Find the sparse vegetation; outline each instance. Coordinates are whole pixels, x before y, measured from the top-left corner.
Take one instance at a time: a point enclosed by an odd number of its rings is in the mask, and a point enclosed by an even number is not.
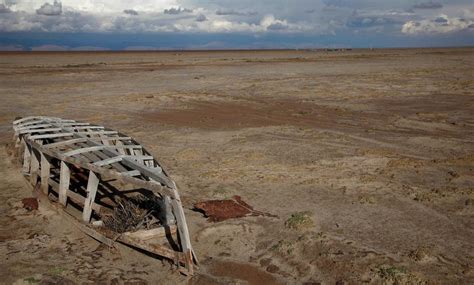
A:
[[[307,211],[303,212],[298,212],[294,213],[286,220],[285,225],[288,228],[297,230],[301,230],[309,228],[313,226],[314,225],[313,221],[311,217],[311,213]]]
[[[292,253],[294,249],[294,245],[292,242],[285,240],[280,240],[279,242],[271,247],[271,250],[274,251],[281,253],[291,254]]]
[[[65,270],[64,268],[60,267],[53,267],[53,268],[49,270],[49,273],[52,275],[61,275]]]
[[[24,281],[30,284],[35,284],[40,282],[41,281],[33,277],[27,277],[29,278],[25,278]]]
[[[391,281],[395,283],[393,284],[398,284],[404,276],[406,273],[406,268],[402,267],[388,266],[380,266],[377,271],[378,276],[382,279],[386,281]]]

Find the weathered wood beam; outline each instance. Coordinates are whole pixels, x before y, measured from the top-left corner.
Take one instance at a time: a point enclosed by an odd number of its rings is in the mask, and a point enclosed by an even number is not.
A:
[[[71,139],[57,142],[44,145],[44,147],[48,148],[52,148],[64,146],[68,145],[73,144],[84,142],[88,141],[87,140],[87,138],[74,138],[76,139]]]
[[[68,165],[63,161],[61,161],[60,170],[60,180],[58,193],[59,197],[59,202],[64,206],[68,205],[67,204],[67,195],[69,190],[70,180],[70,169]]]
[[[105,127],[101,126],[95,126],[88,125],[84,126],[72,126],[69,128],[76,130],[80,130],[97,129],[105,129]]]
[[[125,157],[122,161],[123,164],[126,165],[131,168],[138,170],[144,174],[144,175],[154,179],[159,182],[162,183],[168,187],[171,188],[173,187],[172,181],[169,177],[164,174],[161,168],[151,168],[142,164],[132,159]]]
[[[91,152],[105,149],[107,147],[102,145],[103,146],[94,146],[81,148],[69,151],[63,154],[63,155],[68,156],[72,156],[88,152]]]
[[[31,158],[30,163],[31,161],[30,170],[30,182],[32,185],[36,185],[38,179],[39,171],[39,165],[40,167],[39,160],[38,155],[39,155],[36,150],[33,149],[35,148],[30,148]]]
[[[54,138],[65,137],[72,136],[75,134],[71,133],[58,133],[54,134],[50,134],[36,135],[32,135],[28,137],[31,140],[41,139]]]
[[[84,203],[83,213],[82,217],[84,222],[89,223],[90,221],[91,216],[92,212],[92,205],[94,204],[95,198],[98,188],[99,182],[99,178],[97,174],[90,170],[89,174],[86,192],[87,192],[87,196]]]
[[[29,116],[27,117],[26,117],[13,121],[13,124],[16,125],[22,123],[26,121],[35,120],[33,119],[44,118],[41,116],[42,117],[38,116]]]
[[[67,198],[74,203],[82,207],[84,207],[85,201],[86,198],[81,195],[77,193],[72,191],[69,188],[69,191],[67,191]],[[50,178],[49,180],[49,184],[51,187],[51,189],[57,193],[59,193],[59,190],[60,184]],[[102,206],[98,204],[94,203],[92,206],[92,210],[99,214],[102,209]]]
[[[115,135],[119,133],[116,131],[95,131],[93,132],[75,132],[75,134],[91,136],[89,135]]]
[[[41,153],[40,152],[41,162],[40,172],[41,174],[41,188],[44,194],[45,192],[46,196],[48,193],[49,185],[49,181],[51,166],[49,159],[47,158],[45,154]]]
[[[106,159],[100,161],[94,162],[94,165],[99,166],[103,166],[118,162],[120,162],[123,158],[123,156],[122,155],[118,155],[120,156],[113,157]]]
[[[43,123],[45,124],[33,125],[17,128],[17,132],[20,132],[24,130],[30,130],[40,128],[50,127],[53,126],[49,123]]]
[[[131,137],[121,136],[119,137],[102,137],[99,139],[103,141],[106,140],[106,141],[113,140],[129,140],[133,139]],[[93,138],[92,140],[94,140]]]
[[[30,169],[31,161],[31,153],[30,149],[27,145],[25,141],[22,138],[21,142],[23,150],[24,148],[23,161],[22,172],[25,173],[29,173]]]
[[[132,171],[120,172],[120,173],[127,176],[140,176],[141,174],[141,172],[137,170],[130,170]]]
[[[60,131],[63,129],[59,128],[40,128],[38,129],[28,129],[19,131],[19,134],[39,133],[50,132]]]
[[[131,238],[137,238],[141,240],[147,240],[159,238],[166,237],[167,233],[167,230],[162,226],[159,227],[147,230],[140,230],[132,232],[126,232],[122,234],[124,235]],[[174,234],[175,234],[177,230],[176,226],[173,225],[169,227],[169,234],[173,235]]]

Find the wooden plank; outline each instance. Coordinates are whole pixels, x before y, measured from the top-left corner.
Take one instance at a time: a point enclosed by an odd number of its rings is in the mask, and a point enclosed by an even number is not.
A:
[[[135,160],[125,157],[122,161],[123,164],[129,166],[130,168],[138,170],[144,174],[144,175],[154,179],[159,182],[162,183],[168,187],[171,188],[173,187],[172,180],[167,176],[163,173],[161,168],[151,168],[137,162]]]
[[[134,160],[138,162],[148,161],[149,160],[153,160],[154,158],[153,156],[145,155],[129,155],[131,156],[126,156],[126,157]]]
[[[17,125],[17,129],[20,128],[24,127],[38,124],[47,122],[43,119],[37,119],[39,120],[35,120],[24,123]]]
[[[43,117],[35,116],[29,116],[27,117],[21,118],[13,121],[13,124],[16,125],[22,123],[26,121],[32,120],[40,118],[41,118]]]
[[[101,137],[100,141],[101,140],[121,140],[119,141],[126,140],[130,140],[133,138],[129,137],[125,137],[125,136],[123,137]]]
[[[167,247],[158,245],[156,243],[152,243],[135,238],[124,235],[120,235],[117,240],[123,243],[128,244],[133,246],[144,250],[167,258],[176,261],[176,256],[179,263],[185,264],[185,259],[182,253],[177,252]]]
[[[125,150],[126,149],[120,148],[117,149],[117,150],[119,154],[123,155],[124,157],[127,154]],[[122,141],[118,140],[115,142],[115,146],[122,146],[125,144]]]
[[[22,173],[29,173],[30,169],[31,159],[31,152],[30,148],[26,145],[26,143],[22,138],[21,143],[24,150],[23,159]]]
[[[51,165],[47,157],[42,153],[40,154],[41,160],[41,166],[40,170],[41,174],[41,188],[44,194],[45,192],[46,196],[48,194],[49,184],[49,179],[50,175]]]
[[[126,232],[122,234],[124,235],[131,238],[136,238],[141,240],[145,240],[161,238],[166,237],[167,231],[164,227],[160,226],[160,227],[148,230],[140,230],[133,232]],[[172,236],[173,235],[175,234],[177,229],[176,226],[170,226],[169,228],[169,232]]]
[[[30,163],[31,161],[30,170],[30,182],[32,185],[36,185],[38,179],[39,171],[39,160],[37,151],[32,148],[30,148],[31,156],[31,158]]]
[[[92,205],[94,204],[95,198],[98,188],[99,182],[99,178],[95,172],[91,171],[89,173],[87,188],[86,190],[87,192],[87,197],[84,204],[83,215],[83,221],[87,223],[89,223],[92,212]]]
[[[82,126],[86,126],[90,125],[90,123],[86,123],[82,122],[70,121],[72,122],[54,122],[54,123],[59,125],[61,127],[65,127]]]
[[[65,137],[72,136],[75,134],[71,133],[58,133],[54,134],[50,134],[36,135],[29,136],[28,139],[33,140],[39,139],[54,138]]]
[[[172,199],[171,202],[173,208],[173,212],[176,218],[177,225],[179,234],[179,238],[181,242],[182,251],[183,251],[185,259],[185,264],[186,268],[191,275],[193,274],[193,252],[191,244],[189,232],[186,221],[183,208],[181,202],[175,183],[173,181],[173,190],[175,194],[175,199]]]
[[[70,190],[68,191],[67,192],[67,198],[74,203],[82,207],[84,207],[85,201],[86,198],[79,194]],[[60,185],[57,182],[50,178],[49,180],[49,184],[54,191],[58,193],[59,193],[59,189]],[[96,213],[100,213],[102,206],[95,203],[92,206],[92,211],[93,209]]]
[[[58,193],[59,197],[59,202],[64,206],[68,205],[67,204],[67,195],[69,190],[70,180],[70,169],[68,165],[63,161],[61,161],[60,172],[60,181]]]
[[[77,134],[81,135],[85,135],[89,136],[92,135],[108,135],[110,134],[115,135],[119,133],[116,131],[98,131],[96,132],[74,132]]]
[[[51,120],[51,118],[47,118],[43,117],[42,119],[37,119],[34,121],[32,121],[17,125],[17,128],[19,128],[32,125],[36,125],[42,123],[61,123],[74,122],[74,120],[64,120],[57,118],[57,120]]]
[[[49,123],[43,123],[45,124],[33,125],[27,126],[25,127],[17,128],[17,131],[20,132],[24,130],[28,130],[40,128],[50,127],[53,126]]]
[[[95,151],[97,152],[83,154],[84,156],[88,156],[89,160],[93,155],[95,159],[90,160],[93,162],[93,163],[113,157],[113,156],[107,154],[102,151]],[[110,165],[114,168],[119,172],[125,172],[129,170],[124,167],[124,166],[117,162],[115,162]],[[87,143],[82,143],[79,145],[88,147],[93,146],[101,146],[101,144],[97,144],[88,140]]]
[[[85,198],[81,195],[77,193],[72,191],[68,191],[67,195],[70,200],[79,205],[84,207],[85,203]],[[91,207],[96,213],[100,213],[102,206],[98,204],[94,203],[93,203]]]
[[[86,142],[88,140],[85,138],[77,138],[73,139],[62,141],[57,142],[44,145],[44,146],[48,148],[52,148],[64,146],[68,145],[82,142]]]
[[[84,126],[74,126],[68,127],[74,130],[81,130],[98,129],[105,129],[105,127],[101,126],[93,126],[88,125]]]
[[[134,150],[138,149],[139,150],[143,148],[143,146],[139,145],[114,145],[116,146],[111,146],[107,148],[114,149],[123,149]],[[136,154],[129,154],[131,155],[126,155],[128,156],[132,156]]]
[[[123,158],[123,156],[122,155],[118,155],[120,156],[113,157],[106,159],[100,161],[94,162],[94,165],[99,166],[105,166],[113,163],[120,162]]]
[[[137,170],[130,170],[132,171],[120,172],[122,175],[131,176],[137,176],[141,175],[141,172]]]
[[[101,156],[99,156],[99,152],[84,152],[86,153],[82,153],[81,156],[85,157],[88,161],[90,163],[91,163],[102,160]],[[91,146],[88,142],[84,142],[82,143],[78,143],[77,146],[79,148],[86,148]],[[81,158],[83,157],[78,157]]]
[[[159,206],[161,210],[159,214],[160,221],[161,221],[164,225],[169,226],[176,224],[176,220],[173,214],[171,202],[171,200],[169,196],[165,196],[161,199],[158,199],[159,203]]]
[[[78,154],[82,154],[83,153],[96,151],[105,149],[107,147],[102,145],[100,146],[94,146],[81,148],[69,151],[63,154],[66,156],[73,156]]]
[[[51,132],[60,131],[63,129],[59,128],[45,128],[41,129],[41,128],[39,129],[28,129],[19,131],[20,134],[38,133]]]

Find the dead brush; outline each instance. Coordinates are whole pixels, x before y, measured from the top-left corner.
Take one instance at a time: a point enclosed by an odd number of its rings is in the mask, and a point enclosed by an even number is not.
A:
[[[136,231],[140,229],[148,229],[157,223],[157,219],[152,215],[153,208],[149,209],[145,209],[140,207],[141,201],[140,197],[131,200],[127,199],[120,199],[116,201],[118,205],[114,208],[114,212],[110,215],[104,216],[102,219],[105,226],[114,231],[118,233],[123,233],[129,231]]]

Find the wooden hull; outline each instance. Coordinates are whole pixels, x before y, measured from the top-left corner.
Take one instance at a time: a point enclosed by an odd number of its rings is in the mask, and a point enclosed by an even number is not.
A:
[[[181,272],[192,276],[197,260],[191,246],[189,234],[180,198],[176,185],[156,159],[142,146],[133,139],[113,130],[101,126],[57,118],[37,116],[23,118],[13,122],[15,147],[22,164],[22,170],[32,186],[36,187],[43,197],[57,201],[57,209],[84,232],[96,239],[110,246],[118,241],[169,259],[175,262]],[[100,218],[115,214],[116,208],[123,205],[121,201],[135,201],[138,196],[145,199],[153,224],[147,228],[140,228],[118,232],[106,227]],[[134,205],[138,202],[126,202]]]

